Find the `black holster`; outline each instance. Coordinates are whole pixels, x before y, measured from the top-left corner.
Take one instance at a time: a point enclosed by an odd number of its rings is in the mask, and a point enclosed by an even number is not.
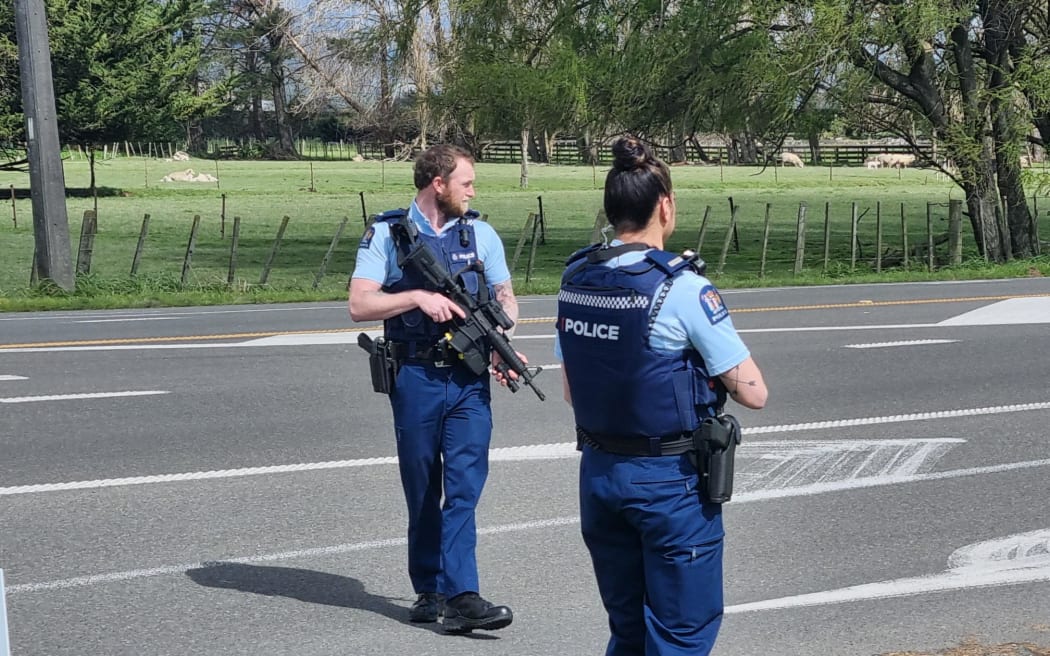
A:
[[[731,499],[733,489],[735,448],[741,441],[741,430],[738,420],[731,415],[721,415],[717,417],[704,419],[698,429],[692,433],[694,448],[690,456],[700,476],[699,488],[703,500],[713,503],[725,503]]]
[[[359,346],[369,353],[369,363],[372,385],[375,392],[389,395],[394,389],[398,367],[398,363],[391,353],[390,345],[383,336],[373,340],[365,333],[360,333],[358,340]]]

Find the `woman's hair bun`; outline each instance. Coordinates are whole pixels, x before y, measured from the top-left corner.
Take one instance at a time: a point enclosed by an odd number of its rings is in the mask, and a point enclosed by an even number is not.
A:
[[[622,171],[630,171],[642,167],[648,163],[652,156],[647,146],[635,137],[625,137],[617,140],[612,147],[614,157],[613,168]]]

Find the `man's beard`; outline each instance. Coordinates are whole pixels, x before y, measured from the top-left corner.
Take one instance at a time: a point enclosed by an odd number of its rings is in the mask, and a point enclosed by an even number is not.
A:
[[[448,219],[461,217],[465,213],[467,206],[465,201],[457,205],[452,202],[450,194],[446,193],[444,194],[438,194],[436,198],[436,205],[440,212]]]

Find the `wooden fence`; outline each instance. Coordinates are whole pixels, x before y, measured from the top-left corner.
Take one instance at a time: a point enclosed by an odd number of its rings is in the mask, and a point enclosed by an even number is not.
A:
[[[820,145],[820,164],[839,166],[862,166],[866,160],[880,153],[901,154],[912,154],[912,147],[901,144],[846,144],[831,143]],[[521,163],[520,143],[508,141],[483,142],[480,147],[479,161],[494,163]],[[575,140],[556,140],[550,155],[550,163],[561,165],[590,165],[590,154]],[[705,144],[701,146],[709,162],[729,164],[729,148],[721,144]],[[370,160],[389,156],[390,151],[383,144],[357,144],[362,155]],[[612,144],[604,144],[595,147],[596,164],[607,165],[613,161]],[[794,144],[784,147],[782,151],[795,153],[808,165],[814,164],[808,146]],[[686,161],[700,164],[703,160],[694,144],[687,144],[683,148]],[[656,155],[666,161],[675,161],[670,147],[658,146],[654,150]],[[933,145],[923,145],[920,150],[924,159],[933,159],[934,153]]]
[[[297,151],[303,158],[321,160],[352,160],[360,156],[369,159],[410,158],[420,150],[404,143],[388,144],[369,142],[302,140],[296,142]],[[860,166],[868,159],[880,153],[909,154],[913,152],[910,146],[897,144],[864,143],[843,144],[831,142],[820,145],[820,164],[826,166]],[[186,151],[186,144],[175,142],[126,142],[105,143],[95,155],[102,160],[123,157],[151,157],[170,160],[180,151]],[[261,142],[249,139],[243,140],[221,139],[207,141],[207,157],[230,159],[257,157],[262,150]],[[479,148],[479,161],[494,163],[521,163],[520,143],[512,141],[483,141]],[[590,165],[590,153],[573,138],[554,141],[549,163],[563,165]],[[729,148],[723,143],[701,144],[709,163],[730,163]],[[808,166],[814,164],[808,145],[790,141],[781,151],[797,154]],[[607,165],[613,160],[611,144],[602,144],[593,148],[598,165]],[[703,163],[697,147],[690,143],[682,147],[686,162]],[[87,153],[79,146],[64,148],[64,157],[76,160],[87,158]],[[669,146],[656,146],[655,154],[666,161],[677,161]],[[923,160],[935,159],[935,151],[930,143],[919,147]]]
[[[902,202],[877,202],[862,206],[855,202],[831,201],[793,206],[769,203],[742,206],[730,197],[728,206],[705,207],[698,227],[680,215],[678,231],[668,248],[694,250],[708,259],[708,275],[716,279],[730,267],[733,274],[764,278],[772,273],[799,275],[821,272],[838,275],[864,270],[878,273],[891,268],[932,270],[962,264],[966,253],[975,258],[977,251],[966,225],[964,203],[956,198],[942,203],[925,202],[920,212]],[[156,244],[150,235],[151,217],[144,214],[134,252],[128,252],[131,278],[140,273],[144,255],[161,245],[165,254],[152,253],[151,262],[177,275],[181,288],[191,284],[200,245],[208,250],[207,270],[214,276],[219,267],[226,286],[246,287],[268,285],[271,272],[283,268],[281,249],[291,219],[284,217],[271,242],[257,233],[252,238],[252,263],[261,263],[261,271],[243,265],[241,218],[232,216],[232,231],[227,231],[225,196],[221,214],[214,220],[195,215],[189,227],[182,258],[173,257],[171,231]],[[581,245],[579,220],[572,229],[552,221],[539,195],[537,212],[529,212],[519,232],[513,228],[503,236],[511,271],[529,284],[541,268],[548,277],[568,253]],[[344,216],[337,226],[326,224],[320,233],[315,226],[305,235],[300,224],[293,226],[297,243],[324,242],[328,249],[316,260],[300,251],[286,253],[297,273],[309,269],[314,290],[324,282],[346,229],[365,231],[374,217],[366,211],[362,194],[361,223]],[[77,274],[124,275],[126,264],[119,263],[119,272],[113,271],[113,259],[107,260],[106,271],[95,271],[92,260],[95,253],[110,238],[99,235],[97,213],[88,209],[81,222],[76,259]],[[589,239],[595,244],[610,237],[604,212],[597,213]],[[1033,213],[1037,224],[1050,219],[1048,198],[1032,197]],[[346,251],[340,258],[343,268],[352,261]],[[18,232],[17,215],[12,211],[12,227]],[[204,223],[211,227],[205,235]],[[173,268],[180,262],[180,273]]]

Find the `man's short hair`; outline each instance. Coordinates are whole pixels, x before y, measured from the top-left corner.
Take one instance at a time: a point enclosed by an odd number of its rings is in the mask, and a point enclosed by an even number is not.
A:
[[[457,167],[459,159],[463,159],[473,164],[473,159],[469,152],[459,147],[448,144],[441,144],[430,147],[417,156],[414,168],[414,184],[418,191],[428,187],[434,179],[438,177],[447,178]]]

